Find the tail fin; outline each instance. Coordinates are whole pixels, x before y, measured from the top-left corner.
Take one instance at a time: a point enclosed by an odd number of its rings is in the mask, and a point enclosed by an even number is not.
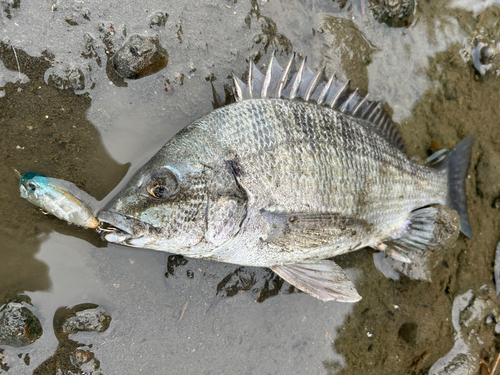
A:
[[[471,151],[474,140],[473,135],[469,135],[460,142],[447,156],[444,162],[444,166],[448,171],[448,182],[449,190],[447,206],[457,211],[461,220],[461,232],[469,238],[472,238],[472,230],[469,221],[467,211],[467,198],[465,188],[465,179],[470,165]]]

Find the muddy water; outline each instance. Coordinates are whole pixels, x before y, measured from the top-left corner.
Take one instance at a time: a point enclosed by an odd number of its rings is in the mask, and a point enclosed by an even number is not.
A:
[[[494,250],[500,236],[500,211],[494,208],[494,200],[500,196],[500,79],[492,70],[482,76],[459,54],[466,39],[479,36],[493,40],[500,35],[498,23],[489,15],[499,11],[495,5],[485,9],[482,2],[420,1],[408,27],[393,28],[376,21],[367,1],[276,1],[252,3],[246,1],[120,2],[59,1],[51,3],[24,0],[0,2],[0,304],[27,295],[45,331],[40,339],[25,348],[0,347],[0,373],[29,374],[69,373],[197,373],[344,374],[427,373],[430,367],[453,347],[455,333],[451,321],[451,308],[454,297],[492,282]],[[451,147],[470,133],[476,137],[467,185],[473,241],[461,237],[432,273],[432,282],[387,279],[374,268],[371,249],[342,256],[337,262],[349,273],[363,299],[355,304],[323,303],[297,291],[267,270],[188,259],[158,252],[128,248],[105,243],[96,234],[45,215],[18,196],[15,168],[21,173],[32,171],[71,181],[105,203],[140,166],[176,132],[213,108],[213,89],[224,98],[224,88],[232,71],[241,76],[250,57],[263,67],[274,49],[283,63],[292,49],[307,57],[312,68],[327,67],[375,99],[385,101],[400,125],[410,155],[425,159],[432,150]],[[123,80],[113,72],[109,57],[133,34],[157,36],[169,55],[168,65],[158,73],[138,80]],[[106,332],[80,332],[62,340],[57,334],[60,310],[84,303],[98,304],[113,318]],[[498,351],[493,325],[483,321],[477,330],[482,343],[479,357],[487,363],[495,361]],[[93,367],[77,367],[68,359],[78,346],[94,354]],[[150,23],[156,11],[169,15],[164,26]]]

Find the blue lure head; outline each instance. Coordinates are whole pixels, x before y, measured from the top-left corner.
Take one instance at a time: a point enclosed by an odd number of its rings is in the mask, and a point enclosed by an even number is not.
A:
[[[34,202],[38,197],[38,191],[40,187],[42,187],[43,183],[45,179],[45,176],[35,173],[29,172],[21,176],[20,182],[20,196],[26,199],[35,204],[38,204]]]

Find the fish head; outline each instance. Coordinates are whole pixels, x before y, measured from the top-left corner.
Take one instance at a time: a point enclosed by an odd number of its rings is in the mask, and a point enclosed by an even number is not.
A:
[[[112,229],[103,236],[106,241],[137,247],[154,249],[177,253],[184,253],[190,248],[200,243],[204,237],[205,229],[205,210],[207,199],[207,185],[205,167],[197,161],[178,161],[157,163],[156,160],[151,160],[136,173],[121,192],[99,213],[98,218],[101,223],[108,223]]]

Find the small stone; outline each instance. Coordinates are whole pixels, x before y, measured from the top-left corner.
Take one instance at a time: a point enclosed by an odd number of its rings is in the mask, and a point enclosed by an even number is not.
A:
[[[164,68],[168,63],[168,55],[166,50],[160,45],[158,37],[145,37],[138,35],[132,35],[127,41],[115,54],[112,59],[113,65],[115,70],[121,77],[129,79],[138,79],[155,73]]]
[[[498,210],[500,210],[500,197],[498,198],[496,198],[493,203],[493,207]]]
[[[73,89],[74,90],[83,90],[85,87],[85,79],[84,75],[80,69],[76,67],[69,64],[57,64],[50,68],[45,72],[44,77],[45,82],[52,85],[61,90]]]
[[[486,43],[479,42],[476,48],[472,52],[473,64],[475,68],[481,75],[485,75],[494,65],[495,58],[499,51],[494,47],[490,46]]]
[[[153,14],[150,18],[149,23],[150,28],[157,27],[164,27],[169,16],[167,13],[160,12],[158,11]]]
[[[76,367],[81,367],[81,365],[88,362],[94,358],[94,353],[89,350],[77,349],[71,354],[71,360],[73,364]]]
[[[81,331],[86,331],[103,332],[108,328],[111,321],[111,317],[106,314],[101,308],[95,308],[91,309],[88,309],[76,312],[67,318],[62,327],[62,332],[68,334],[75,333]]]
[[[10,302],[4,305],[0,309],[0,345],[7,345],[15,347],[22,347],[30,344],[38,339],[43,334],[43,330],[39,320],[38,319],[27,306],[29,305],[25,303]]]
[[[384,23],[390,27],[407,27],[412,24],[415,5],[415,0],[369,0],[371,10],[375,19],[380,23]]]
[[[77,373],[87,374],[101,374],[101,372],[96,372],[100,367],[100,363],[95,357],[94,353],[88,347],[79,348],[74,350],[70,355],[70,360],[73,366],[82,371]],[[68,372],[69,374],[74,372]]]

